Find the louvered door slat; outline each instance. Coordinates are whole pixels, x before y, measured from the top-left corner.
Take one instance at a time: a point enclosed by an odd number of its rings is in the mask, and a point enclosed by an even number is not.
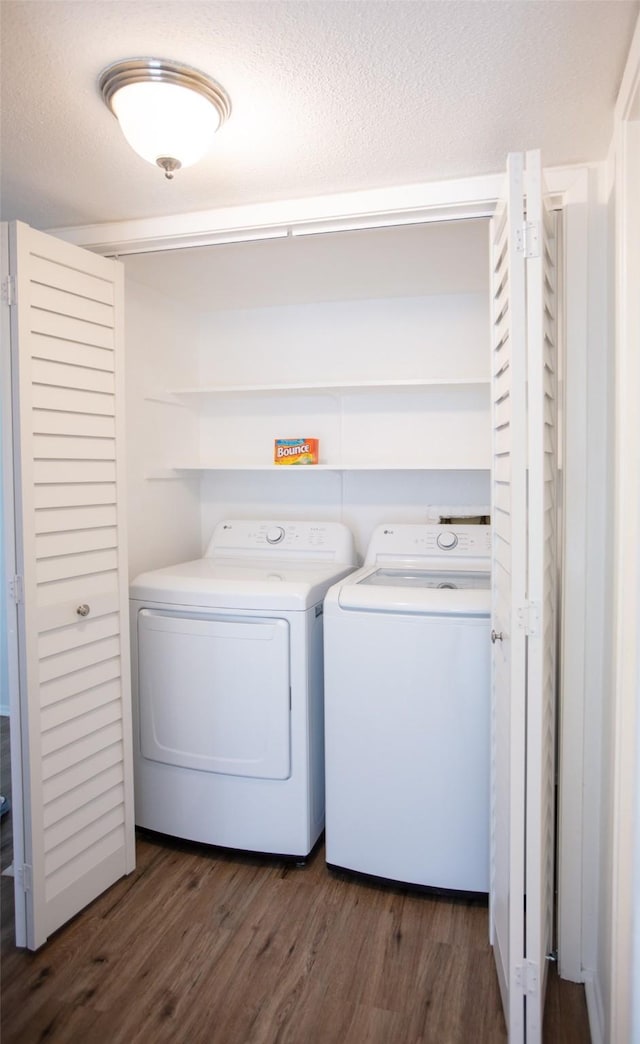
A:
[[[100,686],[87,690],[79,695],[58,702],[42,709],[43,732],[66,723],[81,714],[85,714],[99,707],[118,699],[118,685],[115,679]]]
[[[114,338],[113,329],[103,325],[99,325],[83,319],[79,319],[72,316],[56,314],[43,309],[32,309],[30,320],[32,333],[54,337],[95,347],[114,349]]]
[[[112,808],[106,813],[98,810],[98,818],[94,819],[84,828],[59,844],[54,844],[56,838],[49,840],[45,831],[45,838],[53,846],[49,849],[45,848],[45,862],[48,884],[53,883],[53,890],[65,886],[58,873],[63,866],[67,872],[70,865],[79,860],[89,863],[91,850],[96,846],[106,842],[108,847],[118,843],[123,828],[122,805],[116,808]]]
[[[120,640],[118,635],[103,638],[93,643],[88,643],[51,655],[41,660],[40,676],[43,682],[66,676],[81,669],[120,655]]]
[[[45,847],[47,852],[55,853],[60,862],[60,853],[63,857],[68,853],[62,853],[62,846],[82,836],[83,832],[92,828],[96,821],[104,821],[106,816],[113,816],[116,810],[121,810],[124,795],[122,783],[118,782],[115,786],[111,786],[92,800],[86,802],[79,808],[74,811],[67,811],[65,815],[45,828]]]
[[[99,780],[102,773],[112,768],[122,772],[123,750],[121,742],[116,741],[93,756],[89,762],[78,761],[68,768],[59,772],[49,779],[44,781],[43,790],[46,808],[53,806],[57,799],[82,792],[92,785],[92,781]]]
[[[93,615],[97,614],[96,606],[98,599],[106,597],[118,598],[120,590],[120,580],[116,568],[107,568],[101,571],[91,571],[72,577],[41,583],[38,587],[38,616],[44,629],[45,625],[56,626],[60,620],[67,621],[69,615],[76,612],[78,606],[85,603],[85,597],[89,588],[92,593],[90,605]],[[60,604],[65,606],[65,612],[61,615],[59,609]]]
[[[94,527],[113,526],[117,520],[117,512],[114,504],[108,505],[84,505],[79,507],[43,509],[37,510],[35,516],[35,528],[36,534],[47,534],[63,532],[73,532],[77,530],[87,530]]]
[[[34,436],[34,454],[36,459],[47,460],[79,459],[94,460],[113,460],[115,456],[115,449],[114,440],[95,437],[76,437],[70,434],[65,434],[60,436],[38,435]]]
[[[42,751],[44,757],[67,749],[88,737],[99,736],[103,734],[108,726],[121,721],[121,713],[118,700],[116,700],[93,709],[53,728],[43,731],[42,742]]]
[[[35,253],[31,253],[31,282],[36,285],[55,287],[73,294],[106,304],[113,305],[116,298],[113,281],[109,278],[97,277],[95,273],[87,273],[72,264],[66,264],[57,257],[55,266],[51,265],[49,251],[45,256],[40,257]]]
[[[38,560],[70,555],[85,551],[93,551],[117,548],[118,532],[116,526],[104,526],[100,527],[74,528],[70,531],[63,531],[37,536],[35,547]]]
[[[108,482],[104,483],[89,482],[78,486],[61,483],[40,485],[34,488],[34,509],[40,510],[93,505],[116,505],[116,484]]]
[[[39,334],[33,334],[33,359],[51,360],[77,366],[109,372],[114,372],[114,353],[112,349],[108,349],[92,347],[84,343],[77,343]]]
[[[39,657],[43,659],[48,656],[55,655],[68,649],[77,648],[84,644],[96,642],[105,637],[109,637],[120,633],[120,621],[118,612],[114,612],[86,618],[80,625],[75,623],[45,631],[40,634],[38,644]]]
[[[91,551],[83,553],[69,554],[54,558],[36,559],[36,580],[39,586],[49,584],[55,581],[65,581],[99,573],[116,572],[118,567],[118,556],[116,551],[111,548],[107,550]],[[50,597],[43,591],[42,599],[50,605]]]
[[[113,330],[113,306],[97,301],[93,297],[80,295],[51,286],[46,286],[32,279],[31,305],[35,309],[39,309],[78,319]]]
[[[32,381],[37,384],[41,384],[53,387],[71,388],[113,394],[114,388],[114,375],[109,371],[73,364],[64,363],[59,360],[34,358],[31,369]]]
[[[115,417],[115,400],[113,395],[101,392],[94,392],[43,385],[33,385],[32,392],[32,408],[54,411],[101,415]]]
[[[76,413],[61,410],[33,409],[33,432],[39,434],[111,438],[115,436],[115,420],[113,416],[100,416],[92,414]]]
[[[59,460],[41,459],[35,458],[33,462],[33,471],[36,484],[59,484],[68,483],[73,484],[99,482],[114,482],[116,478],[116,464],[114,460],[109,461]]]
[[[119,678],[121,670],[120,657],[112,657],[102,662],[93,662],[90,666],[65,676],[41,683],[40,691],[41,699],[41,710],[47,707],[75,696],[79,696],[93,688]]]
[[[24,582],[24,609],[21,625],[25,651],[22,690],[28,751],[25,768],[29,806],[25,856],[32,867],[33,887],[27,898],[27,945],[36,949],[50,933],[118,878],[134,868],[130,691],[127,622],[128,603],[122,496],[123,486],[120,408],[122,393],[121,319],[122,267],[18,224],[11,231],[11,265],[16,277],[18,305],[15,311],[12,347],[20,428],[18,472],[22,481],[18,503],[21,514]],[[90,606],[87,619],[78,616],[78,606]]]
[[[37,609],[36,619],[39,633],[48,633],[60,628],[66,628],[72,621],[74,616],[79,619],[77,612],[78,605],[83,603],[71,601],[64,604],[62,612],[60,604],[56,602],[55,598],[47,604],[43,601],[43,591],[46,595],[49,587],[55,591],[56,583],[42,587],[40,602]],[[97,619],[104,615],[120,611],[122,593],[120,583],[111,584],[111,590],[105,590],[98,592],[96,584],[92,582],[92,601],[90,605],[92,618]],[[77,634],[83,633],[84,624],[79,624]],[[108,574],[99,574],[100,578],[104,578]],[[123,623],[120,619],[120,630]]]
[[[44,822],[45,828],[49,827],[73,815],[79,810],[87,806],[102,795],[112,792],[116,788],[122,788],[122,774],[118,765],[114,765],[94,776],[80,788],[76,788],[72,791],[64,793],[61,797],[47,803]]]

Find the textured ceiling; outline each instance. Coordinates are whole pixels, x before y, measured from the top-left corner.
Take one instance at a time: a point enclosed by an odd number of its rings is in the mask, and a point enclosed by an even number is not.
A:
[[[507,151],[541,146],[546,166],[604,158],[610,141],[612,112],[639,5],[621,0],[541,0],[401,0],[218,2],[117,0],[2,0],[0,4],[1,81],[1,216],[44,228],[193,211],[231,205],[425,181],[499,171]],[[218,80],[231,96],[233,111],[207,158],[169,182],[130,150],[99,95],[96,82],[103,67],[118,59],[140,55],[172,58],[200,68]]]

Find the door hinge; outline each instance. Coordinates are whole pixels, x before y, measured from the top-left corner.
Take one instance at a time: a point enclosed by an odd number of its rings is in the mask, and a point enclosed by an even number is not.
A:
[[[538,222],[525,222],[520,229],[516,229],[516,250],[524,255],[525,259],[540,257],[540,226]]]
[[[32,866],[28,864],[24,864],[16,866],[16,876],[19,887],[25,892],[32,892]]]
[[[8,582],[10,596],[16,605],[24,603],[24,592],[23,577],[20,575],[14,575]]]
[[[525,633],[529,637],[538,635],[540,631],[540,607],[538,603],[534,602],[529,602],[517,608],[518,625]]]
[[[534,995],[538,993],[539,983],[538,965],[531,961],[526,961],[521,964],[516,966],[515,973],[515,978],[516,986],[525,995]]]
[[[9,306],[13,306],[16,302],[16,287],[15,278],[13,275],[9,275],[2,280],[2,301]]]

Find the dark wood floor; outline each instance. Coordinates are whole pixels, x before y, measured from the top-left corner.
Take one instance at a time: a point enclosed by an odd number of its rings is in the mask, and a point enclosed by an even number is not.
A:
[[[3,1044],[120,1044],[188,1044],[504,1044],[506,1037],[492,957],[487,941],[487,909],[484,905],[417,894],[401,888],[382,888],[327,871],[321,846],[303,869],[275,860],[228,853],[141,835],[137,844],[138,868],[60,931],[36,955],[13,948],[12,879],[2,877],[2,974],[1,1037]],[[545,1025],[545,1044],[589,1044],[583,989],[551,976]]]

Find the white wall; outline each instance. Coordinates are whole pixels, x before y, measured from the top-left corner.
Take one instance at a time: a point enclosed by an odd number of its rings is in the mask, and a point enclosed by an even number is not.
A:
[[[201,554],[217,521],[227,516],[342,519],[353,528],[362,555],[373,527],[383,521],[424,521],[442,508],[488,509],[490,456],[489,387],[489,368],[488,229],[485,221],[463,221],[313,236],[272,243],[251,242],[126,257],[130,558],[131,573]],[[171,388],[415,379],[476,380],[478,384],[411,389],[186,397],[169,405]],[[275,438],[320,437],[320,461],[338,470],[295,469],[296,473],[208,470],[170,475],[172,466],[212,464],[270,466]],[[199,512],[197,546],[194,535],[194,512]],[[376,471],[342,469],[349,465]]]
[[[254,472],[249,479],[242,473],[214,473],[204,476],[202,482],[202,542],[206,545],[217,522],[227,517],[248,518],[312,519],[344,522],[353,532],[358,553],[363,557],[373,528],[383,522],[425,522],[433,517],[435,509],[443,507],[469,508],[472,513],[481,507],[486,510],[490,500],[488,476],[483,472],[399,472],[304,473],[295,475]]]
[[[230,384],[335,380],[427,377],[489,377],[488,325],[489,321],[488,293],[475,292],[343,301],[328,301],[276,307],[235,309],[202,315],[200,338],[200,377],[203,383]],[[332,234],[339,259],[339,233]],[[488,268],[488,256],[482,259]]]
[[[176,446],[197,446],[197,420],[189,410],[165,402],[149,401],[146,396],[173,384],[195,383],[197,366],[195,324],[188,310],[153,290],[127,279],[125,328],[127,397],[125,418],[128,474],[128,530],[130,579],[142,571],[197,557],[201,551],[201,529],[198,479],[155,479],[151,475],[163,469]]]
[[[487,387],[446,388],[316,394],[241,396],[211,399],[201,407],[201,457],[207,461],[221,452],[230,463],[271,463],[274,438],[320,437],[320,463],[358,463],[370,468],[425,464],[427,471],[395,470],[273,474],[213,472],[202,479],[202,539],[205,544],[216,522],[229,515],[344,520],[353,530],[361,556],[374,526],[385,521],[424,522],[439,507],[489,507],[489,470],[472,470],[490,464],[489,396]],[[489,378],[489,305],[487,293],[453,294],[316,303],[302,305],[221,311],[202,316],[200,328],[200,383],[232,385],[426,378]]]

